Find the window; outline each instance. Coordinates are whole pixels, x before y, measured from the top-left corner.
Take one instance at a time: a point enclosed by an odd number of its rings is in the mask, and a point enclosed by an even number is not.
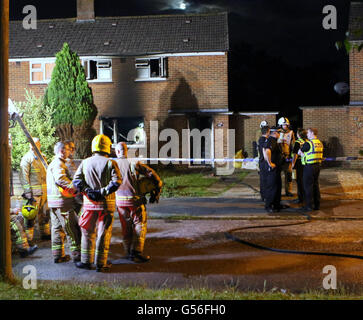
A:
[[[139,147],[145,145],[145,140],[146,138],[144,128],[144,121],[143,117],[101,117],[100,130],[104,134],[108,136],[112,140],[113,144],[117,144],[119,142],[126,142],[128,146],[132,146]]]
[[[137,76],[136,80],[164,80],[167,76],[167,59],[163,57],[159,57],[161,58],[140,58],[135,60],[135,65]]]
[[[99,81],[103,82],[112,81],[112,64],[110,59],[84,59],[83,62],[84,70],[85,68],[86,79],[89,80]]]
[[[55,66],[55,60],[51,60],[47,61],[36,61],[30,62],[30,83],[34,84],[39,83],[47,83],[51,80],[51,76],[54,68]]]

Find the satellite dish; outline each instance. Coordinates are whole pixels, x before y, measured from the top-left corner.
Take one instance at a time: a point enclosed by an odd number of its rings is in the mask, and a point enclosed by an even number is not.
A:
[[[340,95],[344,95],[349,92],[349,88],[350,89],[348,84],[343,82],[339,82],[334,85],[334,90]]]

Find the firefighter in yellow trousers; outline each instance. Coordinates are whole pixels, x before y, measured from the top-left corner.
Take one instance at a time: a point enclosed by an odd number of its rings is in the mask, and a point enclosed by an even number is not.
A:
[[[46,171],[40,160],[30,144],[30,150],[23,157],[20,164],[19,176],[23,191],[24,204],[30,202],[34,202],[38,212],[37,214],[39,225],[40,235],[42,240],[50,240],[49,210],[47,204],[47,200]],[[24,216],[24,221],[26,232],[30,241],[32,241],[34,236],[34,231],[35,219],[28,219]],[[38,138],[33,138],[34,142],[40,151],[40,142]]]
[[[72,180],[68,169],[65,163],[70,151],[68,145],[62,142],[58,142],[54,147],[55,158],[50,164],[47,170],[47,180],[48,204],[51,210],[51,219],[52,225],[51,232],[52,252],[55,263],[66,262],[70,260],[70,256],[65,254],[64,246],[65,238],[69,239],[73,262],[80,262],[80,250],[81,234],[78,222],[77,214],[75,211],[75,202],[74,197],[77,192],[72,183]]]
[[[132,163],[127,158],[127,145],[121,142],[116,147],[116,154],[118,159],[116,161],[121,173],[123,181],[116,193],[116,201],[117,209],[122,228],[122,233],[123,243],[127,259],[138,262],[146,262],[150,260],[150,256],[143,255],[145,239],[147,230],[147,217],[145,205],[146,201],[145,194],[150,192],[150,203],[158,202],[162,187],[162,183],[160,178],[153,169],[140,162]]]
[[[111,264],[107,262],[109,248],[112,232],[113,214],[115,210],[115,192],[121,184],[122,180],[117,164],[113,160],[108,157],[111,152],[111,140],[106,136],[101,134],[96,136],[92,142],[92,156],[82,161],[74,176],[73,184],[78,190],[84,194],[83,199],[83,209],[79,221],[82,234],[81,241],[81,261],[76,263],[76,267],[84,269],[91,269],[91,265],[95,261],[97,273],[107,271],[111,268]]]

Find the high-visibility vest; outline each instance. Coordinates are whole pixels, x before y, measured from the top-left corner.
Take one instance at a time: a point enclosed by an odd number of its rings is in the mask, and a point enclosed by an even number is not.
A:
[[[310,147],[309,151],[305,153],[305,158],[306,164],[308,164],[321,163],[323,158],[323,145],[320,140],[316,139],[313,139],[309,141],[308,142],[310,146]]]
[[[306,142],[308,141],[301,138],[300,138],[298,139],[297,140],[297,141],[300,145],[300,150],[301,148],[305,142]],[[307,164],[306,163],[305,155],[301,157],[299,154],[298,159],[300,158],[301,160],[301,164],[303,165]]]

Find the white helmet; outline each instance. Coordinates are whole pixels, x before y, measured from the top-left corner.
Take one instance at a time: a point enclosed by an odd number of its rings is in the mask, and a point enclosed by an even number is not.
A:
[[[144,122],[140,123],[139,122],[138,127],[143,128],[144,128],[144,123],[142,123]]]
[[[261,120],[260,127],[261,128],[267,126],[268,126],[268,122],[264,120],[262,122]]]
[[[289,120],[287,118],[283,117],[281,117],[278,121],[278,125],[280,126],[287,125],[289,126],[290,124]]]

